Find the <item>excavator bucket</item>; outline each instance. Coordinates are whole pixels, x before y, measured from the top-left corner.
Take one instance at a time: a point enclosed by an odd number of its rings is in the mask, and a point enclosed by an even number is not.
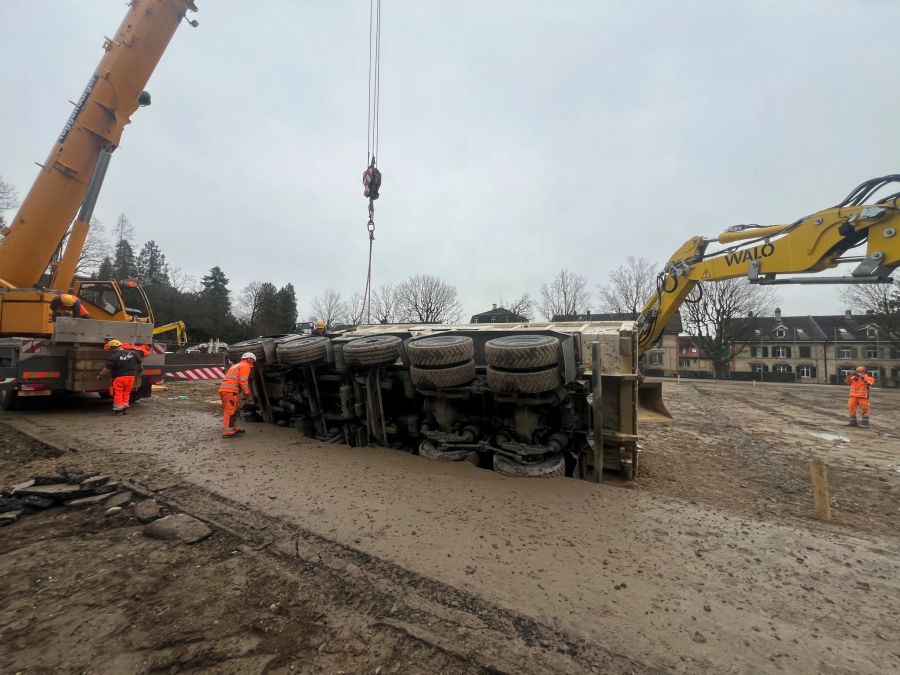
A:
[[[638,397],[638,408],[637,412],[638,424],[666,421],[673,417],[664,404],[662,394],[662,382],[650,382],[644,381],[639,384]]]

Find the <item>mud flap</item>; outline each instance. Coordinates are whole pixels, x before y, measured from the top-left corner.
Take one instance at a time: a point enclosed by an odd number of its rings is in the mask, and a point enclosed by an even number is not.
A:
[[[662,383],[643,381],[639,383],[637,416],[639,424],[666,421],[673,418],[672,414],[668,411],[664,403],[662,395]]]

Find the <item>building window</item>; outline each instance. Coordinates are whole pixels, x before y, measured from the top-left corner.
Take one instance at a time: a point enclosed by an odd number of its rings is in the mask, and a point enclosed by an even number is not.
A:
[[[778,328],[776,332],[776,337],[780,338],[784,338],[786,335],[786,329],[782,328]]]
[[[775,372],[780,373],[788,373],[792,372],[792,367],[788,365],[784,364],[777,364],[774,369]]]
[[[875,347],[867,347],[865,350],[865,358],[874,359],[878,359],[878,349]]]
[[[764,372],[764,368],[763,364],[751,364],[751,368],[752,372],[759,374],[760,374]]]
[[[663,352],[656,352],[649,355],[649,363],[652,365],[663,365]]]
[[[790,358],[791,354],[791,348],[784,346],[774,346],[773,349],[773,357],[778,358]]]
[[[768,347],[762,346],[751,346],[751,358],[768,358]]]
[[[877,329],[873,327],[869,327],[871,328],[867,328],[866,333],[867,337],[872,338],[876,337],[877,335]]]
[[[811,354],[811,348],[808,346],[799,346],[799,354],[801,358],[810,358]]]
[[[689,368],[693,365],[690,359],[681,358],[679,363],[681,368]]]
[[[846,368],[841,368],[840,371],[840,375],[841,381],[845,380],[848,377],[855,372],[854,369]]]
[[[876,366],[867,366],[867,368],[868,374],[872,377],[877,381],[878,379],[879,372],[879,368]]]
[[[808,379],[813,377],[813,367],[809,365],[802,365],[798,367],[798,373],[801,378],[806,378]]]
[[[850,347],[840,347],[838,350],[838,358],[853,358],[854,356],[853,349]]]

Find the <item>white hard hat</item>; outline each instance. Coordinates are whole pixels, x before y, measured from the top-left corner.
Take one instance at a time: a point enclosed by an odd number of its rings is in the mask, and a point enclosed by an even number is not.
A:
[[[254,362],[255,362],[257,358],[255,354],[251,352],[246,352],[241,356],[241,360],[249,359],[250,360]]]

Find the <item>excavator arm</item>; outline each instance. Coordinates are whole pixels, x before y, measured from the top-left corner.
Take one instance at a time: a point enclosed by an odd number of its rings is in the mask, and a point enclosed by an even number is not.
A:
[[[187,344],[188,340],[185,323],[182,321],[178,321],[155,327],[153,331],[154,338],[162,334],[170,331],[174,331],[176,335],[176,346],[184,346]]]
[[[875,192],[892,183],[900,183],[900,174],[868,180],[860,185],[839,205],[812,214],[787,225],[740,225],[729,228],[715,239],[695,237],[684,243],[670,259],[657,279],[657,289],[645,305],[637,321],[639,354],[643,353],[659,339],[667,323],[698,283],[744,277],[752,283],[773,284],[894,283],[890,275],[900,264],[900,191],[871,204],[865,203]],[[855,263],[856,267],[847,276],[809,276],[848,263]],[[848,251],[865,244],[865,255],[848,256]],[[712,243],[724,244],[725,248],[707,252]],[[784,277],[778,275],[802,275]]]

